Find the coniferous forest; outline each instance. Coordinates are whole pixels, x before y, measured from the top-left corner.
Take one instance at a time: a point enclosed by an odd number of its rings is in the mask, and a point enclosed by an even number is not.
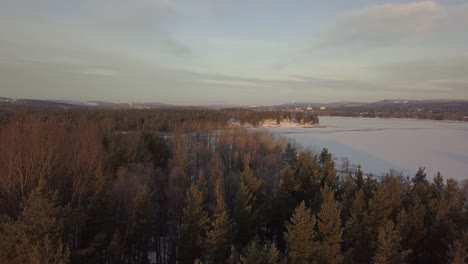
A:
[[[409,263],[467,263],[468,225],[467,183],[458,182],[443,174],[427,175],[421,167],[416,175],[401,175],[391,172],[381,177],[365,173],[365,167],[338,169],[332,154],[326,148],[316,153],[259,129],[232,127],[228,124],[233,121],[256,126],[266,119],[299,119],[318,124],[317,116],[294,116],[289,112],[266,112],[238,109],[222,110],[186,109],[155,110],[92,110],[17,112],[0,112],[0,263],[183,263],[318,263],[374,263],[378,264]]]

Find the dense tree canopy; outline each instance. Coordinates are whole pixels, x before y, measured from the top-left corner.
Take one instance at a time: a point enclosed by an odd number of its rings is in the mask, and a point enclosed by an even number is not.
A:
[[[414,177],[396,176],[390,173],[384,177],[366,175],[361,167],[344,171],[337,169],[332,153],[325,149],[319,153],[304,150],[291,142],[260,130],[232,127],[230,120],[258,125],[263,119],[293,118],[291,113],[238,110],[172,109],[166,110],[117,111],[113,110],[23,113],[12,114],[2,119],[0,129],[0,263],[430,263],[463,263],[467,257],[468,227],[467,183],[461,183],[438,174],[431,180],[422,167]]]

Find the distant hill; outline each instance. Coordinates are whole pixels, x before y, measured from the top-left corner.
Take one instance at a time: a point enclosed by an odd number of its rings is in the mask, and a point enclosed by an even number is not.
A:
[[[374,102],[359,102],[343,101],[327,103],[305,102],[298,102],[267,106],[250,107],[248,108],[263,110],[267,109],[272,110],[293,110],[297,107],[304,108],[310,106],[316,109],[323,107],[336,110],[350,110],[363,111],[370,110],[374,111],[387,110],[399,110],[404,111],[410,109],[434,109],[438,110],[445,109],[468,109],[468,100],[446,100],[444,99],[430,100],[386,99]],[[102,101],[55,100],[21,99],[13,99],[5,97],[0,97],[0,108],[41,109],[41,108],[52,109],[72,109],[76,108],[117,109],[155,109],[160,108],[183,107],[174,105],[157,102],[140,102],[118,103]],[[209,104],[196,106],[196,108],[201,108],[220,109],[246,107],[245,106],[230,104]],[[190,107],[188,104],[186,107]]]
[[[408,105],[406,106],[423,105],[451,104],[457,105],[458,104],[468,104],[468,100],[450,100],[446,99],[426,100],[418,100],[396,99],[386,99],[381,101],[371,102],[356,102],[344,101],[328,103],[301,102],[283,104],[271,106],[269,107],[278,108],[292,108],[299,107],[303,108],[309,106],[316,108],[322,106],[329,108],[337,108],[360,107],[385,106]]]
[[[132,102],[131,105],[134,108],[166,108],[173,107],[175,106],[167,104],[156,102]]]
[[[342,101],[340,102],[336,102],[324,104],[323,106],[332,107],[349,107],[362,106],[367,104],[368,103],[358,102],[352,102],[346,101]]]
[[[117,103],[102,101],[88,101],[66,100],[50,100],[28,99],[13,99],[4,97],[0,97],[0,107],[6,109],[4,108],[15,109],[73,109],[78,108],[115,109],[142,109],[163,108],[176,107],[172,105],[156,102],[141,102],[121,103]]]
[[[468,100],[456,100],[442,99],[422,100],[417,100],[397,99],[386,99],[388,100],[383,100],[367,104],[373,104],[375,105],[378,104],[382,105],[395,104],[430,104],[451,103],[468,103]]]
[[[0,100],[0,108],[15,109],[35,110],[46,109],[67,109],[81,107],[73,104],[56,101],[43,100],[29,99],[10,99],[6,100]]]

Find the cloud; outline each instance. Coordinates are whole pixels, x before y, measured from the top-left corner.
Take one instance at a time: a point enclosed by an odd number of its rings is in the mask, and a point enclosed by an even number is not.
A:
[[[53,49],[59,52],[65,50],[80,50],[88,48],[106,50],[113,49],[125,52],[129,50],[136,52],[158,54],[185,58],[190,56],[191,52],[189,48],[177,39],[167,21],[177,17],[177,13],[172,6],[171,2],[167,0],[138,0],[134,1],[120,0],[85,0],[74,2],[67,2],[52,0],[44,0],[39,2],[30,0],[0,2],[0,41],[14,43],[18,46],[29,46],[33,49]]]
[[[457,54],[442,56],[435,56],[427,58],[411,59],[390,63],[383,64],[376,66],[376,70],[381,76],[381,81],[392,87],[399,87],[403,90],[411,91],[419,95],[419,98],[442,98],[465,99],[468,92],[468,54]]]
[[[451,92],[458,94],[456,93],[468,93],[468,80],[433,80],[429,82],[429,86],[433,88],[438,89],[442,91],[450,93]]]
[[[222,101],[234,103],[251,103],[281,102],[293,100],[298,100],[303,97],[317,97],[321,92],[336,93],[358,93],[362,91],[374,91],[381,88],[361,81],[344,79],[337,79],[309,76],[288,76],[281,78],[258,78],[254,76],[239,76],[212,72],[190,71],[142,61],[126,57],[121,54],[105,54],[89,51],[78,53],[77,57],[56,55],[51,57],[46,54],[33,60],[23,60],[12,58],[5,60],[0,60],[0,78],[6,90],[4,96],[65,99],[108,100],[119,101],[149,99],[170,102],[175,102],[189,98],[194,102],[212,101]]]
[[[246,86],[247,87],[256,87],[261,90],[266,90],[270,91],[275,90],[288,90],[296,92],[327,91],[325,90],[344,91],[375,91],[381,89],[382,85],[373,84],[358,80],[325,78],[323,77],[312,76],[290,75],[289,78],[275,79],[265,79],[249,77],[245,77],[200,73],[194,73],[193,77],[198,82],[210,85],[216,85],[221,86],[226,85],[238,87]]]
[[[156,100],[166,102],[191,104],[209,102],[246,103],[261,104],[303,100],[307,101],[332,101],[342,98],[349,100],[377,100],[383,97],[389,98],[404,97],[419,98],[430,96],[446,97],[446,93],[451,91],[455,94],[464,93],[462,83],[443,88],[448,85],[441,79],[428,80],[425,86],[405,82],[401,83],[392,82],[402,71],[411,72],[408,68],[418,67],[422,64],[430,64],[426,61],[417,62],[411,61],[406,62],[406,66],[395,64],[382,65],[379,69],[385,74],[386,81],[373,83],[364,80],[335,77],[292,75],[280,78],[258,78],[254,76],[240,76],[207,72],[191,71],[154,64],[129,58],[119,54],[105,54],[88,52],[80,54],[79,58],[69,57],[53,57],[48,60],[44,58],[32,61],[0,61],[0,78],[4,87],[3,96],[61,99],[122,101]],[[426,75],[416,78],[415,82],[424,77]],[[463,61],[455,64],[461,66]],[[442,77],[445,75],[435,75],[435,77]],[[446,58],[447,64],[451,58]],[[457,76],[462,76],[460,71]]]
[[[384,76],[387,79],[403,80],[409,82],[427,82],[435,80],[453,80],[453,81],[466,79],[468,75],[468,54],[452,54],[454,55],[438,56],[432,56],[434,57],[407,60],[383,64],[376,67]]]
[[[90,69],[86,69],[81,72],[82,74],[100,76],[113,76],[117,74],[118,72],[114,70],[110,69],[102,68],[88,68]]]
[[[456,5],[454,6],[442,5],[434,1],[425,1],[405,3],[398,3],[375,5],[358,10],[347,12],[339,18],[339,22],[334,25],[328,32],[324,34],[324,39],[321,43],[320,47],[359,47],[363,48],[376,47],[382,47],[427,40],[436,38],[448,31],[453,31],[453,28],[458,28],[457,32],[452,32],[455,37],[459,34],[463,34],[461,30],[460,23],[466,27],[468,20],[460,11],[461,8],[467,10],[468,5]]]

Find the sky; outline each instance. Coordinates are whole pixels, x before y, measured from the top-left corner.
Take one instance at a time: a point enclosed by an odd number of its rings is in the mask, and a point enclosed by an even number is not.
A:
[[[302,0],[88,0],[73,1],[58,0],[0,0],[0,96],[15,98],[79,100],[98,100],[118,102],[160,102],[176,104],[236,104],[263,105],[296,102],[375,101],[385,99],[468,99],[468,1],[454,0],[434,1]]]

